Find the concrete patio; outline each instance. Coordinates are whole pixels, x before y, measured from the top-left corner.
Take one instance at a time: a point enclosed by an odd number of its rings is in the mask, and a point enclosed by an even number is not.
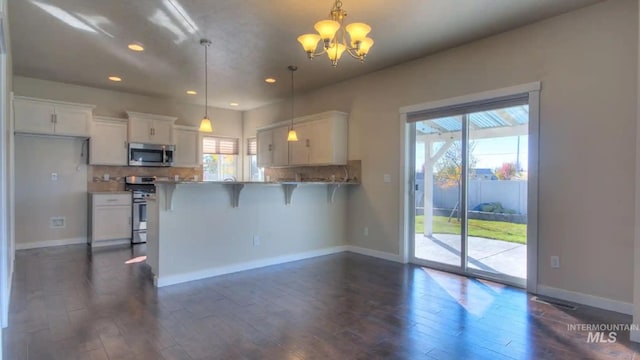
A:
[[[469,249],[469,267],[489,272],[504,274],[520,278],[526,278],[526,245],[479,237],[469,237],[468,241]],[[416,234],[415,241],[415,254],[417,258],[458,266],[460,265],[460,256],[461,240],[460,235],[450,234],[434,234],[430,237],[420,234]]]

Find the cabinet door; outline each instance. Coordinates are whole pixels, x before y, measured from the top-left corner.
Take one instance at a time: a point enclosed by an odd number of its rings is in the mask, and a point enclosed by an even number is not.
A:
[[[285,166],[289,164],[289,143],[287,140],[288,130],[288,126],[282,126],[272,130],[272,147],[273,151],[272,158],[272,166]]]
[[[308,164],[329,164],[333,163],[333,121],[329,120],[327,121],[318,121],[310,124],[311,126],[309,145],[310,148]]]
[[[95,165],[127,165],[127,127],[126,123],[104,122],[94,121],[90,142],[90,164]]]
[[[313,123],[304,123],[295,125],[294,130],[295,128],[299,141],[290,143],[289,154],[289,165],[305,165],[309,163],[311,141],[314,135],[313,132]]]
[[[151,143],[166,145],[168,144],[172,144],[172,132],[173,124],[170,122],[157,120],[152,123],[152,129]]]
[[[257,132],[257,164],[259,168],[267,167],[271,166],[273,161],[273,149],[272,138],[273,132],[270,130],[265,130]]]
[[[202,159],[199,143],[200,137],[198,131],[186,130],[176,128],[174,131],[174,135],[176,148],[174,156],[174,166],[185,167],[197,167],[201,165]]]
[[[128,137],[130,143],[150,143],[152,125],[153,121],[149,119],[129,119]]]
[[[131,206],[95,206],[93,213],[93,241],[109,240],[116,239],[124,239],[131,238]]]
[[[59,135],[82,136],[89,136],[89,128],[91,117],[91,112],[85,109],[80,109],[72,107],[59,106],[55,106],[55,118],[54,125],[55,133]]]
[[[54,108],[52,104],[26,101],[14,100],[14,127],[16,132],[50,134],[54,132],[54,125],[53,120]]]

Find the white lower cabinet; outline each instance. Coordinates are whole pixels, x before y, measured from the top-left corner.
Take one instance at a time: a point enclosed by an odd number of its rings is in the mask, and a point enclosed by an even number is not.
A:
[[[132,198],[130,192],[105,192],[103,193],[91,193],[89,197],[89,220],[88,225],[89,241],[92,247],[116,244],[127,243],[131,242],[132,230]]]

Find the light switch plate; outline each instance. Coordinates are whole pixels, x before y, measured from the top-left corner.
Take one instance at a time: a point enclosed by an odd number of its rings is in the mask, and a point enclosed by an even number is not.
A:
[[[57,181],[58,179],[58,173],[52,172],[51,175],[51,181]]]
[[[391,175],[389,174],[384,174],[383,179],[385,183],[391,183]]]

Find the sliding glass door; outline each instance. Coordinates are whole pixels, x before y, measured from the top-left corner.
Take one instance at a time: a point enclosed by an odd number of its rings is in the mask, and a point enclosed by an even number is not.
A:
[[[415,204],[413,210],[415,238],[411,248],[412,262],[437,268],[491,279],[524,287],[527,274],[527,245],[529,109],[528,98],[523,97],[484,104],[475,104],[442,110],[413,114],[408,117],[412,143],[411,163]]]

